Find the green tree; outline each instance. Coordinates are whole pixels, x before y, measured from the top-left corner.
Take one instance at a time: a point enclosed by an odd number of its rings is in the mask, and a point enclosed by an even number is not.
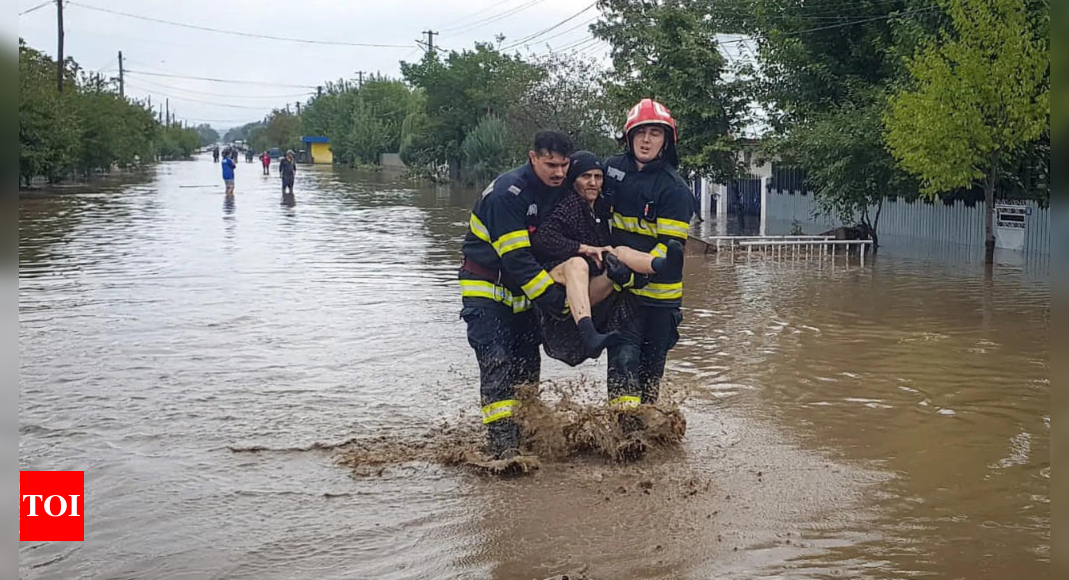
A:
[[[266,123],[259,125],[253,125],[247,136],[247,141],[254,150],[262,151],[275,147],[283,149],[298,149],[300,145],[301,127],[301,118],[285,109],[277,109],[268,116]]]
[[[403,123],[413,108],[414,91],[402,82],[383,79],[370,81],[359,87],[346,82],[328,83],[324,94],[312,100],[302,113],[303,128],[309,134],[327,136],[331,141],[336,162],[347,164],[378,164],[381,154],[400,151]]]
[[[602,84],[591,80],[602,78],[605,73],[595,62],[574,54],[551,54],[547,56],[532,58],[531,64],[542,72],[509,110],[507,121],[511,129],[511,149],[521,155],[529,149],[531,137],[540,129],[559,130],[570,135],[579,149],[586,149],[607,157],[618,148],[612,136],[614,132],[613,122],[618,121],[619,111],[611,109]]]
[[[746,12],[723,10],[727,29],[751,34],[757,46],[756,69],[750,79],[753,94],[766,112],[770,132],[764,137],[769,152],[804,170],[819,211],[846,224],[861,224],[878,248],[878,225],[883,202],[890,195],[909,197],[916,194],[916,183],[899,167],[888,150],[881,128],[889,87],[905,76],[904,58],[934,33],[943,13],[911,0],[858,0],[845,5],[839,0],[752,0]],[[747,54],[748,48],[738,46],[738,53]],[[724,3],[713,0],[714,9]]]
[[[57,181],[75,163],[80,139],[80,121],[71,105],[74,95],[71,91],[60,94],[55,90],[55,61],[36,50],[29,47],[20,39],[19,54],[19,174],[23,183],[28,187],[35,176],[44,176],[51,182]]]
[[[195,129],[198,135],[199,146],[203,147],[217,143],[220,139],[220,136],[217,130],[207,124],[200,124]]]
[[[504,120],[492,115],[488,115],[469,133],[462,144],[461,149],[465,168],[471,172],[473,178],[478,181],[488,180],[507,169],[519,160],[514,153],[514,147],[510,147],[510,130],[508,125]]]
[[[543,73],[517,55],[505,55],[489,44],[476,43],[474,50],[452,51],[443,61],[434,53],[429,53],[418,63],[401,63],[402,74],[407,82],[423,91],[425,95],[426,124],[424,133],[419,140],[419,151],[413,151],[411,142],[407,152],[408,156],[433,161],[449,163],[454,177],[458,176],[462,161],[461,145],[468,134],[487,115],[507,116],[509,110]]]
[[[617,113],[615,117],[619,128],[628,109],[644,97],[657,98],[670,109],[679,126],[679,149],[683,168],[725,183],[737,173],[737,147],[735,138],[745,126],[749,102],[742,81],[728,74],[728,63],[719,49],[718,33],[724,32],[721,21],[713,17],[712,2],[697,0],[667,0],[660,2],[637,0],[599,0],[602,19],[592,27],[594,35],[612,44],[613,74],[607,86],[608,95]]]
[[[1029,13],[1023,0],[948,0],[947,11],[953,20],[952,29],[940,34],[940,40],[926,43],[908,63],[913,85],[892,96],[886,122],[888,145],[904,168],[922,178],[924,194],[932,195],[980,183],[984,190],[986,213],[986,262],[992,262],[995,244],[993,222],[995,190],[1008,157],[1017,149],[1041,137],[1049,126],[1049,49],[1037,36],[1029,21]]]

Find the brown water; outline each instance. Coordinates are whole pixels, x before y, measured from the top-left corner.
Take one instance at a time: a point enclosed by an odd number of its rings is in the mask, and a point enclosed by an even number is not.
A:
[[[280,206],[276,178],[263,179],[254,164],[240,165],[236,204],[225,206],[216,164],[202,161],[160,165],[148,179],[58,195],[23,196],[19,209],[19,469],[70,469],[86,471],[86,543],[20,543],[21,578],[463,578],[536,579],[584,568],[592,579],[687,578],[1045,578],[1050,576],[1049,285],[1044,267],[1000,266],[988,278],[970,251],[890,248],[866,269],[697,256],[687,261],[684,338],[670,357],[671,392],[686,396],[687,436],[679,447],[659,450],[638,464],[620,466],[593,455],[548,463],[529,477],[501,480],[431,461],[388,462],[370,474],[339,464],[339,451],[314,446],[346,441],[446,442],[476,422],[477,368],[464,338],[454,274],[472,192],[413,187],[315,169],[299,175],[295,207]],[[573,370],[547,359],[542,376],[578,388],[593,405],[602,399],[604,359]]]

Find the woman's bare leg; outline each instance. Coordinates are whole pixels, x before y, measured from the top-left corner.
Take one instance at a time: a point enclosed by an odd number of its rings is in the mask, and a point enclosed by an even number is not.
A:
[[[652,264],[654,256],[648,253],[642,252],[626,246],[616,246],[613,251],[621,263],[622,263],[637,274],[643,274],[647,275],[655,273]]]
[[[590,277],[589,266],[583,257],[573,257],[554,268],[550,273],[551,277],[557,282],[565,285],[569,306],[573,319],[577,322],[583,318],[591,316]]]

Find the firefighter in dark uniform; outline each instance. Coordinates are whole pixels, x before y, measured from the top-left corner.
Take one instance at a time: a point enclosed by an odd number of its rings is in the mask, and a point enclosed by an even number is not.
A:
[[[693,211],[693,197],[689,187],[677,172],[676,125],[668,109],[652,99],[644,99],[630,110],[624,128],[626,147],[624,154],[609,158],[606,162],[605,189],[613,206],[613,245],[629,247],[659,257],[666,256],[671,245],[673,254],[681,253],[687,238]],[[681,321],[682,269],[680,260],[678,268],[652,275],[648,284],[641,288],[627,289],[635,303],[637,313],[625,335],[626,340],[608,350],[608,385],[610,406],[621,411],[620,424],[625,432],[633,432],[643,427],[636,414],[627,412],[641,405],[656,403],[668,351],[678,342],[678,326]]]
[[[521,432],[512,416],[517,407],[516,386],[523,384],[536,384],[540,377],[540,331],[534,307],[554,316],[565,316],[567,311],[565,290],[549,276],[532,254],[530,238],[540,221],[567,192],[566,176],[573,147],[569,138],[560,132],[542,131],[537,134],[527,164],[499,176],[484,192],[473,208],[463,246],[464,259],[459,275],[463,306],[461,315],[467,324],[467,336],[480,368],[480,390],[483,422],[487,426],[490,454],[498,459],[510,459],[519,454]]]

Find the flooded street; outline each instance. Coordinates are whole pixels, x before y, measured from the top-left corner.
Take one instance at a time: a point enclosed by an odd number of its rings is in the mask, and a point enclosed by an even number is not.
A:
[[[205,157],[193,162],[160,164],[145,179],[78,193],[24,195],[19,206],[19,469],[85,471],[85,543],[20,543],[19,572],[21,578],[479,578],[535,580],[583,568],[593,580],[664,578],[1048,578],[1050,565],[1050,285],[1044,268],[997,266],[989,279],[977,261],[921,259],[922,252],[891,246],[866,268],[695,256],[687,259],[682,340],[669,357],[668,377],[689,423],[684,443],[623,467],[593,456],[545,465],[530,477],[504,481],[430,462],[396,462],[368,475],[339,464],[335,443],[385,436],[406,441],[449,436],[437,426],[477,423],[478,369],[466,341],[455,274],[474,191],[413,186],[317,167],[298,172],[295,206],[282,205],[277,175],[262,177],[258,164],[239,164],[235,204],[224,204],[218,166]],[[583,386],[591,404],[604,398],[605,358],[573,369],[544,357],[543,380]]]

